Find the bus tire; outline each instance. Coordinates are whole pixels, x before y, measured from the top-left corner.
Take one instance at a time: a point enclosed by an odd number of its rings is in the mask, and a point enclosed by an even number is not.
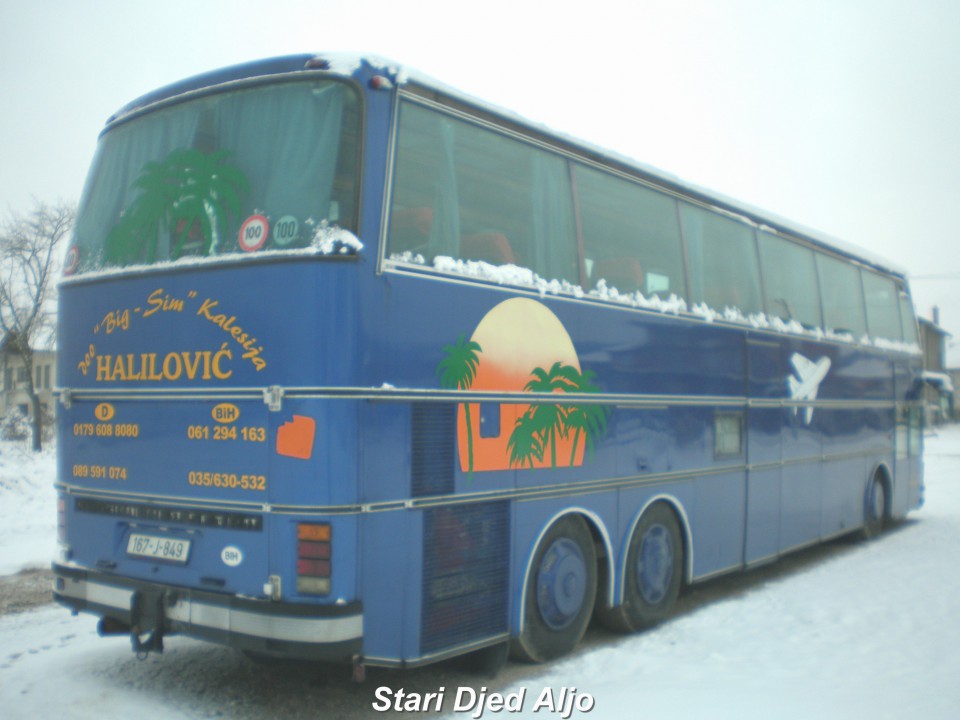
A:
[[[523,630],[513,642],[511,649],[514,657],[527,662],[543,662],[565,655],[574,649],[584,634],[592,614],[597,592],[597,557],[592,536],[584,520],[580,516],[569,515],[557,521],[540,541],[528,571],[523,608]]]
[[[674,609],[682,581],[684,548],[679,524],[675,512],[665,503],[660,502],[653,505],[643,513],[632,536],[628,551],[624,582],[624,603],[608,612],[607,623],[614,629],[636,631],[656,625],[669,617]]]
[[[867,540],[875,538],[882,533],[886,520],[886,502],[887,490],[880,473],[878,471],[869,482],[865,499],[865,512],[864,523],[861,533],[863,539]]]

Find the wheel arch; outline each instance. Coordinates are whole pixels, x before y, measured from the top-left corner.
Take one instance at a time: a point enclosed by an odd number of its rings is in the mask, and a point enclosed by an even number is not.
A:
[[[630,545],[634,533],[643,515],[649,508],[658,503],[663,503],[671,509],[675,516],[679,525],[683,542],[683,584],[691,584],[693,577],[693,540],[691,526],[688,515],[681,501],[674,496],[666,493],[662,493],[653,496],[646,501],[635,514],[621,540],[616,563],[615,592],[611,597],[613,601],[608,607],[612,607],[623,603],[624,581]]]
[[[583,520],[597,547],[597,575],[598,579],[597,602],[613,597],[614,587],[614,568],[615,556],[609,531],[599,514],[582,506],[570,506],[552,515],[543,523],[530,546],[522,567],[522,579],[519,596],[511,612],[514,619],[512,635],[520,635],[524,629],[524,608],[528,590],[528,586],[533,562],[544,538],[553,526],[562,519],[569,516],[577,516]],[[599,586],[602,577],[607,579],[603,586]]]
[[[875,478],[879,478],[884,488],[885,493],[884,504],[884,519],[888,520],[892,518],[892,506],[894,487],[894,476],[888,464],[884,461],[880,461],[875,463],[867,478],[864,494],[865,502],[865,513],[867,499],[869,495],[871,484]]]

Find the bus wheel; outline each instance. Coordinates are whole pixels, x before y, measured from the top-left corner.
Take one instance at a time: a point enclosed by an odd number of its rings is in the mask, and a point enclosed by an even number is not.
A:
[[[871,539],[877,536],[883,531],[885,522],[886,494],[886,488],[879,473],[874,475],[869,485],[866,497],[865,516],[862,532],[863,539]]]
[[[591,534],[582,518],[568,515],[555,523],[541,541],[531,564],[526,584],[523,613],[523,629],[519,637],[514,640],[512,650],[515,657],[530,662],[543,662],[566,654],[575,647],[583,635],[592,614],[597,588],[596,552]]]
[[[682,578],[683,550],[680,528],[675,513],[666,503],[656,503],[644,512],[632,536],[627,558],[626,573],[624,580],[624,603],[613,612],[619,611],[620,623],[613,623],[620,628],[635,631],[657,624],[670,616],[678,596]]]

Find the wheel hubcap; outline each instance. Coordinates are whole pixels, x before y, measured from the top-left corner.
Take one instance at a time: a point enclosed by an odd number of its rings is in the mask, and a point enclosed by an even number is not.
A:
[[[643,534],[637,554],[635,572],[637,590],[645,601],[651,605],[659,603],[668,593],[672,580],[674,554],[672,541],[669,531],[662,525],[653,525]]]
[[[543,557],[538,568],[536,592],[538,608],[545,623],[554,630],[560,630],[570,625],[579,614],[586,594],[587,569],[583,554],[578,544],[568,538],[559,538],[552,543]]]

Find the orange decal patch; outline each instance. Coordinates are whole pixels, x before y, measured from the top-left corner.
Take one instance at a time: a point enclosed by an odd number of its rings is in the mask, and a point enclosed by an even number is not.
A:
[[[307,460],[311,459],[316,429],[315,419],[304,416],[294,415],[292,421],[284,423],[278,430],[276,450],[279,455]]]

